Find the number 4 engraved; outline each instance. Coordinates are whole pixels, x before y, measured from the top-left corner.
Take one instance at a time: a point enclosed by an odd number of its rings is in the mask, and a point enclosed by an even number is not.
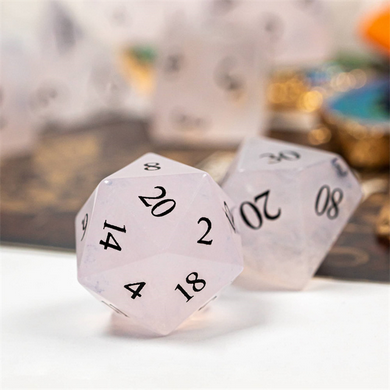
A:
[[[141,296],[140,292],[144,287],[147,284],[144,282],[135,282],[137,283],[132,283],[125,285],[124,284],[124,288],[133,293],[131,297],[133,299],[135,299],[137,297],[142,297],[142,294]],[[130,288],[133,286],[138,286],[138,288],[136,289]]]
[[[121,251],[122,249],[118,242],[116,240],[111,232],[108,232],[107,235],[106,241],[100,240],[99,244],[104,246],[104,249],[107,250],[107,248],[111,248],[115,250]],[[105,220],[103,228],[104,229],[106,228],[118,231],[126,234],[126,230],[125,225],[121,228],[117,226],[109,224],[108,224],[106,220]],[[114,242],[114,244],[110,242],[111,238]]]

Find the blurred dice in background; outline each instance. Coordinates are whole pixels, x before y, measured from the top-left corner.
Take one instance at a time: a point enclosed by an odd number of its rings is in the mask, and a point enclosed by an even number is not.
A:
[[[0,51],[1,64],[0,85],[0,152],[1,158],[28,153],[32,150],[38,138],[37,132],[31,122],[28,99],[31,85],[31,76],[28,71],[31,66],[31,58],[25,46],[19,41],[10,36],[2,35]]]
[[[41,129],[52,123],[57,129],[66,130],[115,118],[125,119],[131,117],[154,118],[152,135],[157,142],[182,145],[189,144],[224,146],[236,145],[244,136],[258,133],[265,134],[269,129],[269,110],[265,101],[268,81],[268,70],[299,69],[318,64],[329,58],[337,49],[345,51],[357,48],[350,43],[356,39],[354,29],[361,14],[380,2],[376,0],[337,1],[309,0],[251,1],[247,0],[183,1],[134,0],[130,2],[99,0],[95,1],[44,0],[33,2],[5,2],[2,6],[2,24],[3,42],[12,41],[24,51],[17,67],[23,66],[23,88],[17,80],[7,83],[8,90],[15,88],[16,92],[3,92],[2,121],[24,110],[20,102],[11,104],[7,97],[20,95],[20,88],[24,89],[29,113],[15,129]],[[280,121],[284,127],[298,127],[289,117]],[[10,155],[19,148],[3,146]],[[315,91],[316,107],[322,97]],[[157,88],[152,106],[155,83]],[[149,53],[146,57],[138,53]],[[158,61],[155,70],[155,57]]]
[[[317,269],[344,227],[360,201],[362,194],[359,182],[341,157],[335,154],[287,143],[257,137],[247,139],[242,145],[223,182],[222,187],[238,206],[235,220],[242,238],[244,257],[246,264],[258,286],[265,289],[286,289],[299,290],[304,288]]]
[[[31,103],[34,119],[39,123],[52,122],[62,125],[73,125],[82,123],[95,117],[104,118],[104,114],[129,114],[137,97],[120,71],[115,55],[107,48],[94,39],[91,34],[79,25],[69,10],[59,2],[50,2],[43,17],[42,28],[39,35],[39,46],[40,55],[36,63],[36,76],[31,94]]]
[[[152,135],[156,141],[170,144],[207,145],[222,146],[238,144],[247,135],[254,135],[265,127],[265,87],[268,63],[264,47],[251,30],[247,30],[244,26],[234,26],[224,23],[213,23],[206,21],[198,24],[188,23],[184,20],[175,20],[170,27],[160,45],[160,55],[157,65],[157,75],[153,119]]]
[[[272,66],[292,66],[311,65],[328,59],[331,53],[331,39],[329,25],[329,7],[324,0],[281,0],[275,1],[269,0],[259,1],[237,0],[214,0],[211,5],[211,11],[214,20],[223,20],[233,25],[242,25],[252,28],[257,39],[262,38],[267,42],[267,49],[272,59]]]

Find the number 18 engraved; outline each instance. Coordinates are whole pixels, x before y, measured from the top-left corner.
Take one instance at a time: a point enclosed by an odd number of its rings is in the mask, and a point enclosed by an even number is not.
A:
[[[186,281],[188,284],[192,284],[192,288],[194,292],[198,292],[202,291],[205,287],[207,282],[203,279],[198,278],[198,273],[196,272],[192,272],[186,277]],[[194,297],[194,295],[189,295],[185,289],[179,284],[178,283],[175,289],[175,290],[179,290],[187,299],[186,303]],[[190,279],[190,275],[191,276],[195,277],[192,279]],[[197,285],[201,285],[198,288]]]

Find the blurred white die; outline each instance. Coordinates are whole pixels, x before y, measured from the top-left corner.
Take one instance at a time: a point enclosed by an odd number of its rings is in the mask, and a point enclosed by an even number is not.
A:
[[[242,145],[223,182],[223,188],[238,206],[235,220],[241,234],[244,253],[244,260],[249,269],[253,270],[259,286],[265,288],[302,289],[312,277],[358,205],[362,195],[359,183],[342,158],[338,155],[292,144],[257,137],[248,139]]]
[[[19,154],[23,154],[31,152],[38,138],[38,130],[34,127],[29,114],[29,108],[28,95],[31,82],[30,63],[31,56],[20,40],[3,35],[0,50],[0,65],[1,69],[0,78],[0,150],[1,158]]]
[[[164,143],[233,145],[237,144],[247,135],[257,135],[265,120],[265,84],[266,62],[261,51],[261,46],[252,33],[242,28],[216,24],[190,25],[176,24],[164,38],[157,64],[157,82],[154,106],[154,116],[152,134],[155,140]]]
[[[211,13],[215,21],[222,20],[237,25],[243,25],[254,29],[256,38],[264,38],[267,43],[267,50],[272,58],[275,65],[292,66],[305,66],[327,60],[331,54],[331,48],[330,13],[329,6],[324,0],[263,0],[259,1],[245,0],[215,0],[211,3]]]
[[[81,123],[97,116],[101,117],[105,114],[110,113],[128,114],[135,102],[136,98],[126,79],[121,75],[115,54],[93,38],[89,33],[80,27],[70,10],[63,4],[59,2],[49,2],[46,11],[42,16],[42,28],[40,38],[41,55],[36,59],[35,68],[35,76],[30,98],[31,111],[34,119],[39,125],[49,122],[67,125],[72,125]]]
[[[118,313],[133,319],[146,328],[161,334],[170,333],[188,317],[210,301],[242,271],[243,264],[240,238],[236,231],[230,210],[233,206],[231,201],[216,183],[204,172],[157,155],[149,153],[102,181],[76,217],[76,244],[79,282],[93,295]]]

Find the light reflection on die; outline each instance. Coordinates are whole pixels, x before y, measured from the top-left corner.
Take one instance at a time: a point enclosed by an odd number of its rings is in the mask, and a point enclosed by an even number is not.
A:
[[[94,296],[116,312],[159,334],[169,334],[193,313],[203,308],[217,296],[223,288],[230,284],[243,269],[240,237],[237,233],[232,215],[233,203],[209,175],[202,171],[153,154],[149,153],[102,181],[76,217],[76,246],[79,282]]]
[[[335,154],[288,143],[258,137],[247,139],[242,145],[223,182],[222,187],[237,205],[235,220],[242,238],[245,264],[255,282],[256,288],[271,289],[288,289],[299,290],[305,287],[317,269],[344,227],[360,201],[362,195],[359,182],[341,157]]]

